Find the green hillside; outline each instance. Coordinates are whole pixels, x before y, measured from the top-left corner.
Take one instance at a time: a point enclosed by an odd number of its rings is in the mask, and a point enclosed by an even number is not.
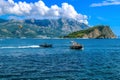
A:
[[[82,30],[71,33],[66,36],[63,37],[65,38],[115,38],[116,37],[114,33],[112,31],[109,26],[102,25],[99,25],[95,26],[85,30]]]

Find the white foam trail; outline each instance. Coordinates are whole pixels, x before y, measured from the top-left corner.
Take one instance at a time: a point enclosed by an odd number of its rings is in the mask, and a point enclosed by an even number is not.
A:
[[[24,48],[22,49],[27,48],[39,48],[39,45],[32,45],[28,46],[20,46],[14,47],[16,46],[10,46],[0,47],[2,49],[7,49],[20,48]]]

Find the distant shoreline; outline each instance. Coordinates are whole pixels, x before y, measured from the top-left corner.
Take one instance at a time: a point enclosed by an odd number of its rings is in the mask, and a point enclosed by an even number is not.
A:
[[[82,40],[87,39],[120,39],[120,38],[0,38],[0,40],[3,39],[84,39]]]

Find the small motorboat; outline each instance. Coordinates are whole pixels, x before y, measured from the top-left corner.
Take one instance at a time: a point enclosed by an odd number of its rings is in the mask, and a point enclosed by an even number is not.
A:
[[[43,43],[45,44],[41,44],[38,46],[45,48],[51,48],[52,46],[52,44],[51,44]]]
[[[83,46],[80,44],[74,41],[70,41],[72,42],[72,46],[71,44],[70,49],[83,49]]]
[[[69,47],[72,49],[82,49],[84,47],[82,46],[73,46],[73,45]]]

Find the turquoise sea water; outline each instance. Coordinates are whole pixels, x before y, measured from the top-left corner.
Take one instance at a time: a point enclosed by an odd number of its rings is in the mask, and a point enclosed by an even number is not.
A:
[[[72,50],[69,48],[71,39],[0,39],[0,80],[48,80],[120,80],[120,39],[73,39],[76,41],[84,45],[84,50]],[[44,42],[53,44],[53,48],[43,48],[39,47],[39,44],[46,43]]]

